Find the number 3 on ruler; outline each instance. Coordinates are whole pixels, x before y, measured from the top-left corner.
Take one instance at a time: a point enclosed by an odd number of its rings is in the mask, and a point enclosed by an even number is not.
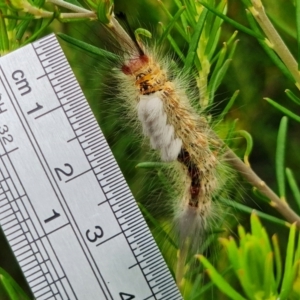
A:
[[[103,237],[104,234],[102,228],[99,226],[95,226],[95,229],[98,229],[98,233],[95,232],[93,233],[94,235],[91,239],[90,234],[90,230],[88,230],[86,231],[86,235],[87,239],[91,242],[94,242],[99,238]]]

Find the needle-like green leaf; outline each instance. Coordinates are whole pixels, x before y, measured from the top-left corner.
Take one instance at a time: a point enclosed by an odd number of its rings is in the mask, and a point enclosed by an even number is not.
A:
[[[290,99],[295,103],[299,105],[300,105],[300,98],[297,97],[291,90],[287,89],[286,88],[285,92]]]
[[[300,70],[300,0],[295,0],[296,8],[296,20],[297,36],[297,42],[298,50],[297,54],[298,64],[298,70]]]
[[[29,298],[25,293],[10,275],[5,271],[1,268],[0,269],[0,283],[3,287],[9,297],[10,300],[30,300]]]
[[[158,42],[158,45],[162,44],[169,34],[170,32],[176,24],[178,20],[182,14],[185,9],[185,8],[183,5],[177,12],[171,20],[171,21],[168,25],[164,30],[164,31]]]
[[[184,74],[185,72],[189,72],[194,64],[196,54],[199,42],[199,41],[203,28],[207,14],[208,10],[204,9],[201,14],[199,18],[192,37],[189,48],[185,63],[183,70]]]
[[[96,47],[81,41],[71,37],[67,35],[62,33],[58,33],[57,35],[62,39],[71,44],[90,53],[98,55],[104,58],[110,59],[114,61],[118,61],[119,59],[120,58],[116,55],[112,53],[102,49]]]
[[[174,18],[167,8],[165,4],[162,2],[164,1],[158,0],[158,4],[159,3],[166,14],[171,22],[172,22],[173,18]],[[188,42],[189,42],[188,36],[184,31],[181,26],[179,26],[175,21],[174,27],[175,25],[175,27],[184,39]],[[184,5],[180,4],[179,9]]]
[[[238,96],[240,91],[238,90],[236,90],[228,102],[224,109],[220,115],[220,119],[223,119],[227,114],[233,105],[237,97]]]
[[[222,275],[220,275],[217,271],[209,262],[204,256],[200,255],[198,256],[197,256],[200,261],[205,267],[210,277],[216,286],[225,294],[231,298],[229,299],[238,300],[246,300],[243,296],[236,291],[225,279]]]
[[[230,206],[234,209],[236,209],[245,212],[249,214],[253,213],[253,211],[262,219],[264,219],[276,224],[287,227],[291,226],[289,225],[291,224],[284,220],[283,220],[268,214],[260,211],[258,211],[250,207],[240,203],[235,202],[225,199],[220,199],[223,201],[225,200],[226,205]]]
[[[293,195],[295,199],[299,209],[300,211],[300,190],[295,178],[292,171],[288,168],[286,168],[286,173],[288,182],[291,189],[293,193]]]
[[[297,115],[291,111],[279,104],[273,100],[269,98],[264,98],[265,100],[277,109],[284,113],[284,114],[298,122],[300,122],[300,116],[298,115]]]
[[[136,168],[140,168],[151,169],[161,168],[168,167],[169,165],[168,163],[162,162],[141,162],[136,165]]]
[[[264,39],[264,37],[263,36],[258,34],[252,30],[244,26],[230,18],[225,15],[221,13],[204,2],[200,1],[198,2],[200,3],[209,10],[211,11],[224,20],[236,28],[240,31],[244,32],[258,39]]]
[[[53,17],[48,20],[46,20],[44,25],[38,30],[36,30],[28,39],[27,38],[23,44],[24,45],[28,44],[35,40],[53,21],[55,19],[55,15],[53,15]]]
[[[293,274],[293,267],[295,248],[296,227],[294,223],[291,227],[288,241],[287,250],[286,248],[285,266],[284,273],[281,287],[279,299],[282,300],[288,299],[288,296],[292,287],[294,277]]]
[[[276,171],[279,194],[282,200],[285,200],[285,158],[286,140],[287,130],[288,118],[284,116],[281,120],[277,138],[276,155]]]
[[[223,21],[221,18],[215,17],[215,20],[213,21],[213,25],[211,30],[209,34],[209,38],[205,49],[205,55],[208,55],[208,57],[211,57],[215,51],[217,44],[219,40],[219,37],[221,29],[221,25]],[[222,13],[224,12],[227,1],[226,0],[222,0],[219,4],[217,8],[217,10],[221,12]]]
[[[9,41],[8,37],[7,32],[5,21],[5,20],[2,14],[2,12],[0,9],[0,51],[3,51],[4,53],[9,50]]]
[[[276,288],[278,289],[279,286],[281,282],[282,276],[282,262],[281,258],[280,249],[279,243],[277,235],[273,235],[272,238],[272,243],[274,251],[275,264],[276,268]]]
[[[231,62],[231,59],[227,59],[219,70],[216,72],[215,77],[210,80],[209,87],[208,86],[209,92],[209,98],[211,104],[213,100],[215,93],[217,89],[220,85],[222,81],[225,76],[229,66]]]
[[[253,147],[253,141],[252,137],[248,132],[244,130],[241,130],[237,132],[237,134],[245,138],[246,142],[246,149],[244,155],[244,161],[246,165],[250,166],[249,159],[249,155],[251,154]]]

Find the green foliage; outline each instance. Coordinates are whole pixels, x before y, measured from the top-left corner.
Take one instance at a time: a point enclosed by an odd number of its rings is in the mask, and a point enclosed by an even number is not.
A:
[[[284,202],[286,197],[285,186],[285,173],[284,169],[285,161],[286,136],[287,132],[287,124],[288,120],[287,117],[283,117],[281,121],[277,139],[276,160],[276,170],[278,186],[279,191],[279,195]]]
[[[8,273],[1,268],[0,269],[0,299],[3,300],[7,299],[14,300],[28,300],[30,299],[24,292],[20,287]]]
[[[300,240],[295,237],[299,236],[295,224],[291,226],[286,251],[285,266],[283,267],[277,236],[275,235],[270,239],[265,229],[261,224],[257,216],[253,213],[251,216],[251,233],[246,233],[244,227],[238,226],[238,243],[232,238],[225,238],[221,239],[221,244],[225,247],[229,260],[229,264],[238,280],[243,290],[243,295],[236,291],[210,263],[204,256],[199,256],[200,261],[204,264],[211,279],[218,287],[221,290],[232,299],[239,300],[247,299],[252,300],[260,300],[267,299],[271,300],[282,299],[299,299],[299,294],[294,289],[297,284],[299,279],[300,247]]]
[[[250,166],[249,160],[249,156],[252,151],[253,147],[253,141],[252,137],[248,132],[244,130],[241,130],[237,132],[237,134],[245,138],[246,142],[246,149],[244,155],[244,161],[246,165]]]

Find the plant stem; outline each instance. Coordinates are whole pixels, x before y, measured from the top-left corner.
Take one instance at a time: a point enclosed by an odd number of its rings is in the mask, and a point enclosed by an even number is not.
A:
[[[185,243],[182,248],[183,249],[179,249],[177,254],[178,256],[178,261],[177,261],[175,277],[177,285],[180,288],[182,288],[184,283],[183,280],[185,272],[185,267],[187,258],[188,250],[188,245],[189,244]]]
[[[59,18],[62,22],[65,19],[78,19],[83,18],[96,19],[97,17],[95,13],[94,12],[90,12],[88,13],[60,13]]]
[[[226,153],[225,152],[225,157],[230,165],[242,175],[248,182],[259,190],[259,192],[266,196],[270,201],[270,205],[276,209],[282,216],[284,216],[287,221],[291,223],[295,223],[300,230],[300,218],[290,207],[287,202],[280,199],[266,184],[251,168],[242,162],[232,150],[228,149]]]
[[[46,2],[54,4],[58,6],[66,8],[74,12],[83,13],[92,13],[92,12],[86,9],[70,3],[60,0],[46,0]]]
[[[300,89],[300,74],[298,70],[298,65],[295,59],[290,52],[285,44],[272,24],[266,14],[263,6],[261,0],[251,0],[253,6],[249,8],[252,14],[266,35],[269,41],[269,47],[273,49],[278,55],[282,60],[293,76],[295,81],[296,86]]]
[[[36,19],[43,18],[51,18],[53,16],[53,12],[47,11],[37,7],[33,6],[28,2],[25,1],[21,4],[23,5],[22,7],[25,12],[29,12],[30,14],[34,15]]]

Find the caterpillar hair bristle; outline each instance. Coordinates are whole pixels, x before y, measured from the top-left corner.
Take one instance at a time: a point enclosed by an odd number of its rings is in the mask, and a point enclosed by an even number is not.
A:
[[[119,99],[126,102],[132,113],[132,118],[139,121],[143,134],[149,141],[151,148],[158,152],[161,161],[173,164],[170,172],[174,171],[175,185],[174,189],[179,190],[177,198],[173,202],[173,218],[179,242],[179,258],[176,275],[178,284],[180,284],[183,276],[185,261],[188,254],[197,251],[203,240],[210,223],[216,214],[213,198],[218,194],[224,185],[220,179],[221,176],[219,172],[222,161],[222,144],[213,132],[206,118],[195,111],[181,81],[180,77],[170,73],[170,68],[168,60],[159,58],[145,46],[141,49],[129,36],[123,37],[120,32],[123,32],[116,20],[112,17],[117,39],[121,46],[124,42],[125,54],[117,73],[118,85],[120,92]]]

